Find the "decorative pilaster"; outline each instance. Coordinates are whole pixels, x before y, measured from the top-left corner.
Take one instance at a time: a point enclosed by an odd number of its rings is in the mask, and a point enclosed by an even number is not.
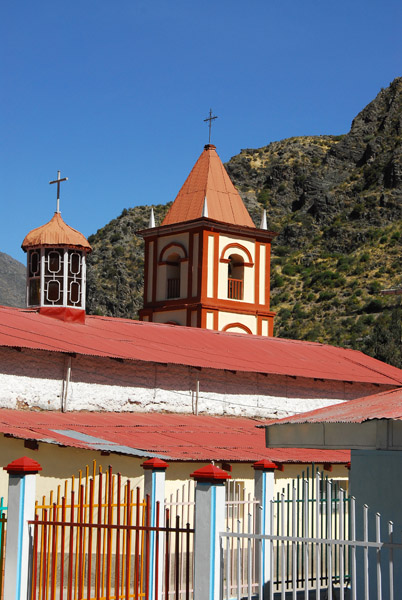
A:
[[[141,465],[144,470],[144,489],[145,497],[149,496],[150,506],[150,515],[151,527],[155,527],[157,522],[157,515],[159,515],[159,526],[164,528],[165,522],[165,512],[164,508],[165,492],[165,484],[166,470],[169,465],[161,459],[157,458],[150,458]],[[158,561],[156,556],[155,531],[150,533],[150,566],[149,593],[150,600],[161,600],[162,596],[163,556],[163,534],[159,532],[159,540]],[[154,584],[156,579],[153,575],[156,563],[158,566],[158,575],[157,580],[160,584],[156,590]]]
[[[5,570],[4,597],[10,600],[27,600],[31,574],[29,569],[30,561],[31,541],[28,521],[34,520],[35,507],[36,475],[42,468],[39,463],[27,457],[23,457],[12,462],[4,468],[8,473],[9,477],[8,497],[7,528]]]
[[[261,508],[256,512],[256,534],[267,535],[272,533],[270,529],[270,503],[274,498],[274,472],[278,467],[276,464],[266,459],[263,459],[253,464],[255,473],[254,478],[254,497],[259,503]],[[257,562],[257,580],[260,580],[263,588],[263,599],[269,598],[269,593],[271,578],[271,564],[269,551],[270,547],[269,540],[261,540],[261,558]]]
[[[224,481],[232,477],[226,472],[212,464],[195,471],[190,476],[196,480],[195,497],[195,522],[194,561],[194,600],[217,600],[220,596],[220,545],[219,534],[225,530],[225,490]]]

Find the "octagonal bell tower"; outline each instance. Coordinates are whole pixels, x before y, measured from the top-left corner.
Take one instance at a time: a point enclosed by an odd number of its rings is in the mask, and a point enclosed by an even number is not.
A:
[[[58,171],[58,179],[53,182],[58,184],[57,209],[51,220],[44,225],[29,232],[22,243],[22,248],[27,254],[27,293],[26,297],[27,307],[38,308],[40,313],[63,320],[84,322],[85,318],[86,280],[86,256],[92,249],[86,238],[79,232],[66,224],[61,216],[59,208],[59,198],[60,182],[67,179],[61,179]]]

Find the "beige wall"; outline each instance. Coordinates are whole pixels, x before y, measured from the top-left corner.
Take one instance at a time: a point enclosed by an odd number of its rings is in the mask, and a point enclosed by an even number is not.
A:
[[[206,328],[209,329],[213,329],[214,327],[214,313],[212,312],[207,312],[206,315]]]
[[[164,311],[158,312],[154,312],[153,317],[154,322],[162,323],[166,323],[169,321],[173,321],[185,327],[186,323],[186,310],[183,309],[181,310]]]
[[[154,241],[149,243],[148,267],[148,271],[147,292],[147,301],[150,302],[152,301],[152,294],[153,272],[154,250],[155,243],[154,245]]]
[[[198,288],[198,280],[199,258],[199,233],[194,234],[193,241],[193,262],[192,267],[193,271],[192,276],[192,295],[193,297],[197,295],[198,291],[197,286]]]
[[[255,241],[240,239],[232,236],[220,235],[219,238],[219,257],[220,259],[223,249],[229,244],[238,243],[245,247],[250,253],[253,261],[255,264]],[[255,266],[251,267],[244,267],[244,302],[253,303],[255,302],[254,294],[255,286]],[[228,275],[228,264],[219,262],[218,267],[219,271],[218,282],[218,299],[228,299],[227,283]],[[249,261],[247,254],[243,250],[236,248],[231,248],[226,251],[223,258],[227,258],[234,253],[242,256],[245,262]],[[242,301],[236,300],[232,301],[237,303]]]
[[[266,270],[266,245],[261,243],[260,248],[260,262],[259,285],[259,303],[263,305],[266,299],[265,296],[265,284],[267,275]],[[268,335],[268,331],[266,334],[264,333],[263,335]]]
[[[159,237],[157,242],[156,263],[158,263],[161,251],[168,245],[176,243],[185,246],[187,257],[189,253],[189,233],[184,233],[171,236]],[[166,270],[166,265],[157,265],[156,301],[166,300],[167,291]],[[180,292],[180,297],[187,297],[188,275],[188,261],[180,262],[180,275],[181,279]]]
[[[208,244],[207,253],[208,258],[207,273],[207,297],[213,298],[213,291],[214,269],[214,249],[215,239],[213,235],[207,235]]]
[[[14,460],[23,456],[27,456],[39,462],[43,468],[37,479],[37,488],[36,499],[41,502],[44,495],[47,499],[52,489],[55,495],[59,484],[63,491],[65,481],[70,480],[72,476],[78,477],[81,468],[84,474],[87,464],[92,474],[93,461],[96,460],[97,469],[101,464],[104,473],[112,465],[113,473],[121,473],[123,483],[130,478],[132,488],[139,486],[143,495],[143,471],[141,464],[146,459],[138,457],[117,455],[102,456],[100,452],[75,448],[60,447],[53,444],[39,443],[39,450],[31,450],[24,447],[24,441],[17,439],[0,436],[0,445],[1,467],[5,466]],[[167,460],[169,466],[166,472],[166,496],[168,500],[171,494],[175,499],[178,491],[181,496],[183,485],[187,486],[189,475],[209,462],[176,462]],[[230,463],[232,467],[231,478],[244,482],[245,493],[254,495],[254,470],[251,463]],[[279,493],[295,478],[304,472],[309,465],[297,464],[286,464],[283,472],[275,470],[275,493]],[[344,465],[334,465],[332,472],[323,472],[331,479],[348,480],[349,472]],[[8,475],[4,469],[0,469],[0,494],[7,502],[8,490]],[[324,465],[317,465],[322,469]]]
[[[252,315],[244,315],[236,313],[232,313],[221,311],[219,311],[219,315],[218,326],[219,330],[223,330],[224,327],[229,324],[238,322],[246,326],[250,329],[253,334],[257,334],[257,320],[256,316]],[[230,331],[233,332],[237,331],[241,333],[245,333],[243,329],[238,328],[234,329],[231,328]]]

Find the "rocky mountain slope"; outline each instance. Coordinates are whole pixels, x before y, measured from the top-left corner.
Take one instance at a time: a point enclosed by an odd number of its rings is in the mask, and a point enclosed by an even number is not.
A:
[[[25,306],[26,274],[25,266],[21,263],[5,253],[0,252],[0,305],[19,307]]]
[[[402,288],[402,78],[397,78],[385,89],[354,119],[349,133],[339,136],[330,135],[297,137],[274,142],[262,148],[243,150],[225,165],[257,225],[263,208],[267,208],[269,228],[279,232],[272,251],[272,308],[276,311],[275,336],[321,341],[360,349],[402,367],[401,340],[401,295],[381,295],[383,288]],[[129,208],[90,238],[94,251],[89,260],[88,279],[88,308],[94,313],[135,318],[142,303],[143,265],[142,240],[135,235],[136,231],[147,226],[150,207]],[[161,222],[168,206],[156,206],[155,210],[157,222]]]

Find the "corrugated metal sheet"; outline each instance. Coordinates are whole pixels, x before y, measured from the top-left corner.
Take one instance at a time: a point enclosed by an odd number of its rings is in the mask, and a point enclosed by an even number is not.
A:
[[[330,422],[337,423],[361,423],[369,420],[378,419],[383,419],[402,420],[402,388],[388,391],[350,401],[304,413],[272,422],[274,424],[328,423]]]
[[[85,324],[63,322],[27,309],[0,307],[0,346],[6,346],[105,357],[235,371],[252,372],[345,381],[375,383],[395,386],[402,385],[402,370],[378,361],[359,352],[316,343],[215,331],[97,316],[87,316]]]
[[[293,449],[269,449],[265,447],[264,432],[257,427],[260,421],[242,418],[148,413],[73,413],[33,412],[2,409],[0,413],[0,432],[18,438],[35,440],[65,446],[139,456],[159,456],[169,460],[188,461],[202,461],[221,460],[235,462],[253,462],[265,458],[276,462],[287,463],[299,462],[304,463],[317,462],[344,463],[350,461],[350,452],[346,450],[335,451],[327,450]]]

